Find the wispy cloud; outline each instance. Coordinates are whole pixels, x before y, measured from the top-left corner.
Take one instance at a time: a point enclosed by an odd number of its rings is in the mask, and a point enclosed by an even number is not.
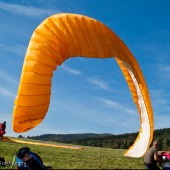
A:
[[[15,98],[16,94],[15,94],[4,88],[0,86],[0,94],[6,96],[13,98]]]
[[[170,72],[170,65],[168,66],[161,67],[163,68],[161,69],[169,74]]]
[[[153,96],[153,100],[152,100],[155,105],[156,106],[160,107],[160,104],[162,106],[167,104],[168,102],[168,98],[167,100],[168,95],[167,97],[165,93],[164,95],[164,92],[160,90],[153,90],[151,91]]]
[[[167,44],[166,42],[162,43],[150,41],[148,42],[142,43],[138,43],[134,44],[134,46],[135,48],[140,50],[141,51],[142,49],[142,57],[144,57],[148,58],[148,54],[151,59],[152,57],[152,60],[158,62],[166,61],[170,58],[169,57],[170,52],[169,47],[170,46],[169,41]],[[168,32],[166,35],[167,36]]]
[[[80,71],[69,67],[65,64],[64,64],[60,66],[62,67],[61,68],[66,71],[72,74],[79,75],[82,73]]]
[[[169,106],[170,102],[169,101],[170,94],[165,91],[165,89],[155,89],[157,90],[153,90],[149,91],[151,92],[151,99],[153,107],[153,111],[156,113],[161,113],[161,115],[163,115],[167,113],[169,113],[170,109],[170,108],[166,106]]]
[[[170,79],[170,65],[160,65],[159,68],[159,73],[162,74],[160,75],[166,79],[164,80],[169,79]]]
[[[16,14],[20,14],[32,17],[32,16],[36,16],[49,15],[56,13],[56,9],[55,11],[50,9],[42,9],[29,6],[18,5],[16,4],[12,4],[1,2],[0,3],[0,9],[8,12]]]
[[[155,118],[155,127],[156,129],[165,128],[169,128],[170,126],[169,122],[170,118],[170,116],[169,115],[165,115],[159,114],[161,115],[156,115]]]
[[[122,108],[118,103],[107,99],[101,98],[100,99],[100,100],[109,106],[113,108],[121,108],[122,110]]]
[[[108,99],[100,98],[99,100],[108,107],[109,107],[120,110],[122,112],[126,113],[130,115],[135,115],[136,113],[137,112],[129,108],[125,107],[114,101]]]
[[[90,78],[86,79],[89,80],[87,81],[95,85],[101,89],[108,91],[112,91],[108,84],[104,81],[96,78]]]
[[[2,79],[11,83],[15,85],[19,84],[18,83],[18,81],[14,79],[6,73],[4,71],[0,70],[0,79]]]
[[[5,50],[5,51],[13,53],[19,56],[23,56],[23,54],[24,54],[26,50],[26,46],[22,45],[16,45],[12,46],[5,44],[0,43],[0,49]]]

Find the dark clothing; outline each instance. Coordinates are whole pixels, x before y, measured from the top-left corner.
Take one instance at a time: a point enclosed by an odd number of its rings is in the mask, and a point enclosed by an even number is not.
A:
[[[3,166],[5,166],[5,161],[4,157],[0,157],[0,167]]]
[[[160,170],[160,168],[156,166],[156,163],[150,163],[152,164],[146,163],[144,161],[145,166],[147,170]]]
[[[42,160],[40,156],[37,154],[30,151],[30,148],[26,147],[24,147],[20,149],[19,150],[16,154],[15,161],[16,161],[18,170],[44,170],[47,168],[44,165]]]
[[[29,164],[29,170],[44,170],[44,168],[42,168],[32,157],[31,160],[30,160],[26,162],[25,162],[28,166]]]
[[[157,162],[157,161],[154,160],[154,154],[158,155],[157,154],[158,150],[157,148],[152,146],[146,153],[144,159],[144,163],[147,170],[160,170],[159,166],[158,168],[157,165],[156,166]]]
[[[45,170],[46,169],[45,166],[43,168],[39,163],[38,165],[38,161],[37,163],[34,158],[32,158],[30,159],[25,162],[23,162],[23,166],[18,166],[18,168],[17,166],[18,170]]]
[[[3,123],[1,127],[2,127],[3,130],[7,129],[6,128],[6,123]]]
[[[3,135],[7,132],[5,131],[6,127],[6,122],[2,123],[0,123],[0,135],[1,139],[0,140],[2,140]]]

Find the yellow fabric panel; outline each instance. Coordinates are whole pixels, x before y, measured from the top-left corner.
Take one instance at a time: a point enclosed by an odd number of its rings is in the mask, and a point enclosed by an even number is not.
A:
[[[30,40],[28,48],[25,57],[18,92],[18,96],[16,97],[13,115],[13,130],[16,132],[24,132],[31,129],[39,124],[43,119],[48,109],[47,107],[50,102],[51,80],[53,75],[53,71],[68,58],[79,56],[93,58],[104,58],[115,57],[124,75],[131,92],[134,101],[138,109],[140,115],[140,107],[138,103],[138,98],[135,86],[129,73],[121,62],[121,60],[129,64],[133,72],[143,96],[149,118],[150,126],[150,134],[148,147],[152,140],[154,127],[153,120],[153,113],[149,94],[146,83],[137,61],[128,48],[114,32],[100,22],[94,19],[81,15],[63,13],[65,14],[57,14],[49,17],[42,22],[35,30]],[[40,109],[41,107],[45,107],[45,111]],[[141,128],[137,139],[140,137]]]
[[[15,139],[11,139],[4,136],[3,137],[3,141],[12,142],[26,144],[36,145],[37,147],[37,145],[42,146],[48,147],[49,146],[59,148],[65,148],[70,149],[81,150],[85,148],[81,146],[76,146],[66,145],[62,145],[56,144],[58,145],[54,144],[48,143],[32,142],[28,141],[23,140],[25,141]]]

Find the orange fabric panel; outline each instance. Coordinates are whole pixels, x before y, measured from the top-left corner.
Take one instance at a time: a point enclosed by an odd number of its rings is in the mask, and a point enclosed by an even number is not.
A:
[[[21,95],[38,95],[47,94],[51,94],[51,84],[45,85],[47,84],[43,84],[39,85],[41,84],[35,84],[23,83],[21,84],[20,85],[18,90],[18,94]]]
[[[15,101],[15,105],[18,106],[35,106],[39,105],[48,104],[50,100],[50,96],[49,94],[47,95],[18,95],[18,96]]]
[[[39,62],[35,61],[28,61],[28,60],[24,62],[23,71],[24,72],[33,72],[37,73],[42,74],[53,76],[53,68],[49,66]]]

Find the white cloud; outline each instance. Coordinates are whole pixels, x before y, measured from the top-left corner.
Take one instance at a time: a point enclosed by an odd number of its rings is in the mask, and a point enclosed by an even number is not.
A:
[[[14,79],[6,73],[4,71],[0,70],[0,79],[2,79],[16,85],[18,85],[18,81]]]
[[[15,98],[16,94],[15,94],[0,86],[0,94],[5,95],[3,96],[8,96],[14,98]]]
[[[164,106],[168,104],[170,95],[168,94],[170,93],[166,93],[165,89],[158,89],[160,90],[157,89],[155,90],[150,90],[152,98],[152,102],[156,105],[154,106],[159,106],[159,107],[164,105]]]
[[[89,82],[104,90],[108,91],[112,91],[110,87],[109,86],[105,81],[94,78],[88,78],[88,82]]]
[[[100,100],[110,107],[115,108],[122,108],[118,103],[107,99],[100,98]]]
[[[102,98],[98,99],[104,104],[109,107],[111,107],[111,108],[120,110],[122,113],[126,113],[130,115],[135,115],[137,111],[131,109],[126,107],[127,106],[123,106],[118,103],[114,101]]]
[[[165,66],[161,68],[163,69],[162,70],[168,73],[169,75],[170,73],[170,66]]]
[[[66,71],[72,74],[79,75],[82,73],[78,70],[74,69],[73,69],[69,67],[65,64],[61,65],[61,68]]]
[[[30,7],[15,4],[11,4],[2,2],[0,2],[0,9],[3,10],[4,10],[11,13],[18,14],[23,14],[29,16],[35,16],[50,15],[56,13],[56,9],[54,12],[54,10],[46,9],[42,9],[29,6]]]
[[[164,78],[166,82],[166,79],[170,79],[170,65],[160,65],[159,68],[159,72],[160,76]]]
[[[166,128],[170,128],[170,122],[169,124],[170,117],[167,113],[167,115],[160,114],[161,115],[156,114],[158,115],[155,115],[155,124],[154,122],[155,126],[155,129]]]
[[[23,56],[24,52],[25,54],[26,48],[24,45],[18,45],[10,46],[5,44],[1,44],[0,42],[0,49],[5,50],[5,51],[13,53],[17,55],[18,56]]]

